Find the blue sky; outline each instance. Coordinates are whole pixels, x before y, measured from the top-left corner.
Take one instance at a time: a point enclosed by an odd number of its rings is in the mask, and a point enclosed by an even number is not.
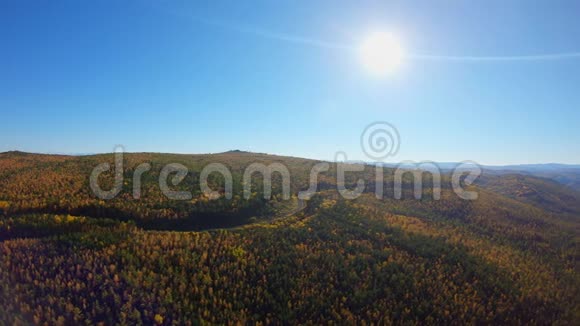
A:
[[[336,151],[345,151],[352,160],[367,160],[360,146],[360,135],[367,124],[385,120],[397,127],[401,137],[400,152],[388,161],[413,160],[455,161],[472,160],[485,164],[543,163],[547,162],[580,163],[580,56],[556,59],[506,60],[446,60],[446,56],[506,57],[580,52],[580,3],[573,1],[380,1],[365,2],[309,1],[0,1],[0,151],[15,150],[55,153],[86,153],[109,152],[119,143],[128,151],[207,153],[236,149],[332,160]],[[354,49],[372,31],[389,31],[397,34],[407,53],[440,57],[434,61],[410,56],[395,74],[381,79],[364,71]]]

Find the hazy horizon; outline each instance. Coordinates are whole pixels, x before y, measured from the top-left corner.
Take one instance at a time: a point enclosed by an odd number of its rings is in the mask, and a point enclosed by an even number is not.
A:
[[[129,154],[134,153],[134,154],[143,153],[166,154],[189,155],[206,155],[219,154],[238,151],[247,153],[268,155],[290,157],[294,157],[312,160],[327,161],[331,162],[335,160],[331,159],[325,159],[314,157],[305,157],[288,154],[263,152],[257,152],[240,149],[232,149],[223,151],[206,153],[190,152],[168,152],[158,151],[154,152],[142,151],[127,151],[123,153]],[[560,165],[575,168],[580,168],[580,163],[543,162],[519,163],[497,164],[488,164],[480,162],[475,162],[480,165],[491,167],[506,167],[544,165]],[[1,151],[0,154],[12,152],[19,152],[31,154],[52,155],[77,156],[85,156],[109,154],[113,154],[115,151],[90,153],[77,153],[55,152],[32,152],[15,149],[5,151]],[[348,160],[351,162],[362,162],[370,164],[377,163],[389,164],[390,165],[401,163],[397,161],[383,161],[361,160]],[[440,164],[456,164],[461,163],[461,161],[431,161]],[[416,160],[417,163],[430,160]]]

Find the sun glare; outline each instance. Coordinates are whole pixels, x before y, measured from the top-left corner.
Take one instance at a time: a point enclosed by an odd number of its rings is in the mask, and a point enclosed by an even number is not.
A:
[[[375,32],[366,37],[361,44],[359,48],[359,54],[361,62],[367,71],[373,75],[380,76],[392,75],[402,64],[404,57],[404,51],[398,39],[393,34],[385,32]]]

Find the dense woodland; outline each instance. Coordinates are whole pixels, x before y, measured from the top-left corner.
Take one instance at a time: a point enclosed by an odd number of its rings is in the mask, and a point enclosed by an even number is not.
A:
[[[472,202],[459,199],[443,180],[442,200],[433,200],[427,179],[422,200],[414,200],[411,194],[412,179],[406,175],[403,200],[392,199],[392,171],[385,168],[385,198],[377,199],[374,193],[374,166],[348,175],[347,182],[351,188],[359,177],[367,181],[365,193],[356,200],[345,200],[336,193],[335,166],[318,178],[320,192],[304,204],[296,199],[281,200],[280,176],[275,176],[272,200],[263,199],[260,177],[253,179],[253,195],[248,201],[241,196],[243,168],[253,162],[282,162],[292,174],[292,194],[308,188],[309,170],[317,161],[239,152],[210,155],[125,154],[124,189],[117,198],[105,201],[94,197],[89,187],[89,172],[101,162],[113,162],[113,155],[73,157],[41,155],[12,152],[0,155],[0,324],[107,325],[156,324],[160,325],[320,323],[351,324],[453,324],[477,323],[494,324],[575,324],[580,318],[580,292],[579,263],[580,217],[578,194],[537,177],[485,179],[476,188],[480,197]],[[234,175],[234,197],[230,200],[205,198],[199,188],[199,172],[207,163],[224,162]],[[158,173],[165,164],[178,162],[191,169],[185,180],[175,188],[192,191],[192,201],[167,200],[159,190]],[[132,172],[140,163],[150,163],[153,169],[145,175],[141,199],[132,199]],[[223,178],[212,174],[209,185],[223,191]],[[111,174],[103,177],[103,185],[111,182]]]

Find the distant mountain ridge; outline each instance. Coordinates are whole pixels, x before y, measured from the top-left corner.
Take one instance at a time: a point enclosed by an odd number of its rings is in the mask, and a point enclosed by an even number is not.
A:
[[[544,163],[546,164],[531,164],[509,165],[498,166],[490,165],[480,165],[484,172],[484,175],[499,175],[516,174],[529,175],[537,177],[549,179],[555,181],[560,184],[567,186],[577,191],[580,191],[580,164]],[[449,172],[463,163],[455,162],[434,162],[442,172]],[[396,167],[400,164],[394,163],[382,163],[381,165],[388,167]],[[462,166],[462,169],[469,169],[469,163]]]

